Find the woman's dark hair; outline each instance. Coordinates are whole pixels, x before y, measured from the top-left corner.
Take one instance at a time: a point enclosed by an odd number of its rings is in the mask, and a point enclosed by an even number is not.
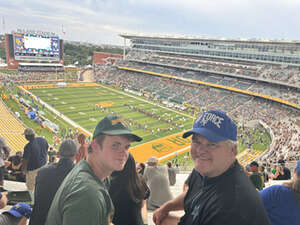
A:
[[[123,170],[119,171],[114,171],[111,176],[112,177],[111,184],[119,187],[126,186],[126,187],[131,198],[134,202],[138,203],[145,199],[146,195],[146,187],[143,182],[139,174],[137,173],[136,168],[136,164],[134,159],[130,153],[129,156]]]
[[[143,175],[144,173],[145,168],[145,164],[143,163],[139,163],[140,168],[141,166],[141,171],[140,169],[139,174]]]

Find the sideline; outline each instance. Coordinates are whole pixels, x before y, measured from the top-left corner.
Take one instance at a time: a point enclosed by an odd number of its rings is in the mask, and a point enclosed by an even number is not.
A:
[[[136,146],[131,148],[130,150],[136,159],[136,160],[140,162],[144,162],[152,155],[157,155],[160,161],[165,160],[174,156],[178,154],[183,153],[189,150],[190,140],[186,140],[181,138],[182,132],[174,134],[158,139]],[[51,106],[21,86],[18,86],[21,90],[31,95],[38,101],[42,104],[44,104],[47,109],[53,113],[67,122],[81,132],[89,136],[92,136],[92,133],[91,133],[69,118],[60,112],[55,109]],[[99,86],[123,95],[127,95],[128,96],[145,102],[174,112],[179,113],[185,116],[192,117],[168,108],[156,104],[140,98],[109,88],[99,84]],[[149,154],[144,154],[146,153],[145,149],[149,149]],[[142,147],[142,153],[141,149]],[[165,150],[168,149],[168,151]]]
[[[33,94],[32,93],[21,86],[18,86],[21,90],[28,93],[35,98],[35,100],[39,101],[40,103],[45,105],[45,107],[56,115],[58,116],[80,131],[84,133],[89,136],[92,136],[92,133],[91,133],[69,118],[55,109],[51,106],[42,100],[43,99],[38,98]]]

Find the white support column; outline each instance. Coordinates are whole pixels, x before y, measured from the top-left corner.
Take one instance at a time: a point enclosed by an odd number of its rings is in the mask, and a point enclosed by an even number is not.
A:
[[[127,59],[126,58],[125,54],[126,52],[126,38],[124,38],[124,42],[123,51],[123,60]]]

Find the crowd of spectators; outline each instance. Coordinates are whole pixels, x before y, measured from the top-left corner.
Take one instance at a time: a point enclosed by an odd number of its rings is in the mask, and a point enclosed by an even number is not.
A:
[[[137,69],[164,74],[167,74],[178,77],[201,81],[214,84],[223,85],[230,87],[237,88],[242,90],[249,91],[268,96],[272,97],[276,97],[290,102],[296,104],[300,105],[300,88],[293,88],[285,86],[283,82],[281,85],[276,84],[263,82],[259,82],[256,80],[250,80],[240,79],[236,77],[229,77],[217,75],[212,72],[202,72],[192,71],[185,69],[181,69],[161,66],[148,64],[137,62],[123,61],[122,65]],[[293,84],[296,84],[293,80]]]
[[[188,69],[196,69],[204,71],[209,71],[215,73],[225,74],[229,74],[233,76],[243,76],[257,79],[260,79],[272,82],[272,81],[281,82],[284,84],[289,84],[293,85],[296,84],[300,85],[300,80],[299,75],[300,73],[299,68],[289,66],[271,65],[249,62],[250,61],[244,62],[238,61],[234,62],[223,59],[212,59],[202,58],[190,56],[177,56],[165,53],[157,53],[137,51],[132,51],[126,56],[127,60],[134,61],[152,63],[159,65],[166,65],[180,67]]]
[[[199,109],[218,109],[226,111],[237,121],[242,121],[246,123],[253,120],[262,121],[273,134],[272,139],[272,144],[266,152],[264,156],[266,158],[270,157],[275,160],[279,155],[284,154],[286,159],[298,159],[300,155],[299,132],[300,134],[299,118],[299,114],[298,110],[291,107],[282,106],[281,104],[257,97],[235,93],[206,86],[201,86],[195,85],[181,81],[178,81],[166,78],[153,76],[141,73],[125,71],[114,68],[98,69],[94,75],[96,80],[103,83],[115,85],[128,89],[150,94],[152,98],[171,101],[175,99],[180,99],[179,103],[187,104],[195,106]],[[240,85],[250,90],[252,86],[255,87],[261,85],[261,90],[268,90],[263,84],[258,84],[232,79],[231,85],[235,86]],[[166,73],[170,72],[171,68],[166,68],[148,65],[147,69],[155,68],[151,71],[157,72],[159,67],[160,73]],[[145,65],[135,63],[134,68],[140,65],[139,69],[144,69]],[[291,96],[299,96],[298,101],[300,101],[300,93],[295,93]],[[289,95],[282,90],[283,95],[287,96]],[[221,80],[214,75],[213,78]],[[182,76],[187,73],[181,72]],[[273,87],[269,89],[274,91]],[[133,65],[128,62],[128,65]]]
[[[0,82],[5,83],[9,82],[20,83],[33,83],[43,81],[52,81],[63,80],[67,79],[71,81],[76,81],[78,77],[70,77],[70,74],[66,72],[59,72],[55,73],[47,72],[17,72],[14,74],[8,74],[1,72],[0,73]]]

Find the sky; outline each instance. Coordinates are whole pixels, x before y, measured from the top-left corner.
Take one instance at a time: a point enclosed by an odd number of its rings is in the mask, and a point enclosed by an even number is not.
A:
[[[8,33],[19,28],[33,30],[48,31],[57,33],[61,39],[86,42],[97,44],[104,44],[123,45],[124,41],[118,34],[123,33],[157,35],[184,35],[200,37],[223,38],[244,38],[300,40],[300,12],[300,0],[0,0],[0,34]]]

